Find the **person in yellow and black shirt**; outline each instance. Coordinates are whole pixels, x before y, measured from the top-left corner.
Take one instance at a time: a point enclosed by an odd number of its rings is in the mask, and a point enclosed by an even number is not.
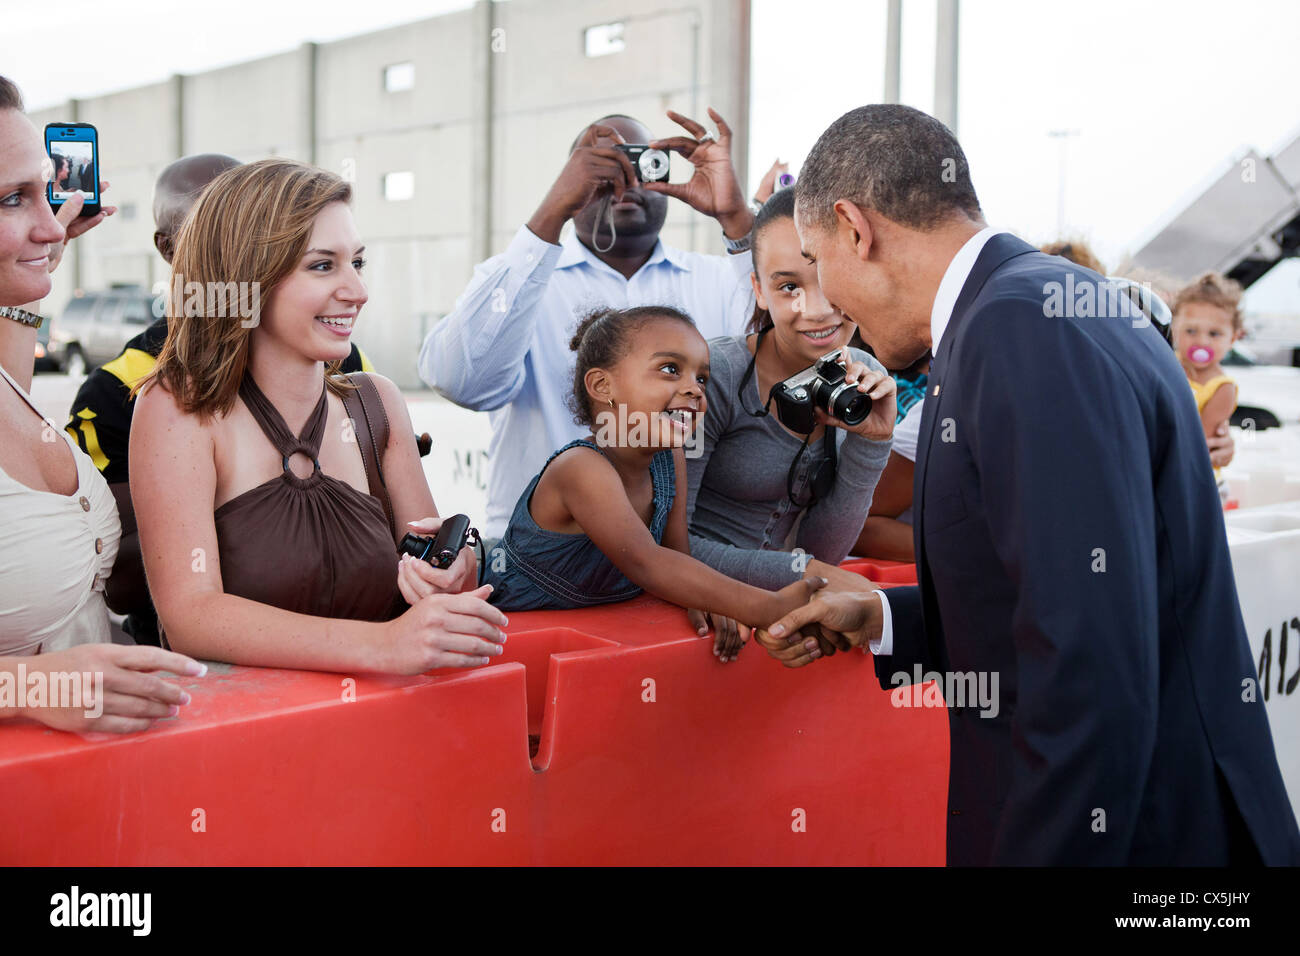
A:
[[[122,525],[122,536],[118,555],[105,591],[109,609],[127,616],[124,628],[137,644],[159,645],[157,619],[147,590],[129,488],[128,443],[134,403],[130,388],[152,371],[167,336],[168,322],[164,315],[128,342],[117,357],[90,373],[76,395],[66,429],[102,473],[116,499]],[[241,164],[231,157],[218,154],[201,154],[181,158],[164,168],[156,183],[153,207],[156,229],[153,242],[169,265],[172,261],[175,239],[188,212],[207,184],[227,169]],[[341,366],[341,372],[374,371],[372,364],[355,344]]]

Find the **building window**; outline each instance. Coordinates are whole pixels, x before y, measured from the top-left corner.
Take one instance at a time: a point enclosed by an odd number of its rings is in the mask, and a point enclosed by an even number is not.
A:
[[[387,92],[398,92],[412,89],[414,85],[415,73],[413,62],[405,62],[384,67],[384,85]]]
[[[584,44],[586,57],[597,57],[622,52],[625,47],[623,22],[615,22],[589,27],[584,32]]]
[[[414,192],[414,173],[410,171],[401,171],[385,174],[383,182],[384,196],[387,201],[401,201],[413,198]]]

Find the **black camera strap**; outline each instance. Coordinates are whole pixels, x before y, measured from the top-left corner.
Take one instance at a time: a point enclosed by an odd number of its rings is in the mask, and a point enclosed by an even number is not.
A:
[[[809,493],[806,501],[801,502],[794,496],[794,478],[799,463],[808,446],[810,435],[806,436],[800,448],[792,460],[787,473],[787,497],[796,507],[811,508],[815,503],[828,495],[833,488],[837,467],[837,444],[833,427],[827,426],[824,433],[823,444],[826,456],[815,466],[809,479]]]
[[[737,397],[742,409],[752,417],[765,417],[770,414],[769,409],[780,383],[774,384],[770,390],[766,401],[757,412],[751,411],[746,407],[744,393],[755,372],[757,353],[762,343],[764,337],[774,326],[770,324],[761,329],[757,334],[754,353],[739,383]]]
[[[828,495],[834,483],[837,466],[837,444],[832,426],[826,426],[824,432],[825,457],[815,470],[809,481],[810,493],[808,500],[802,504],[795,498],[793,490],[795,474],[799,463],[808,446],[812,433],[805,435],[802,443],[791,462],[787,474],[787,498],[797,507],[810,508],[820,499]],[[745,391],[755,372],[758,351],[766,334],[775,327],[770,323],[758,331],[753,355],[739,383],[737,397],[741,408],[752,417],[760,418],[768,416],[770,407],[780,383],[775,383],[769,391],[767,400],[758,411],[750,411],[745,405]]]

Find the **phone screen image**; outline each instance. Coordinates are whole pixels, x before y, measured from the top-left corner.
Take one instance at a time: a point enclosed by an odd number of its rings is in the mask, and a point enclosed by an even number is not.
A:
[[[95,129],[89,126],[59,125],[52,124],[45,129],[46,146],[51,165],[51,177],[48,188],[48,199],[53,204],[60,204],[76,195],[81,195],[87,205],[99,204],[99,164]]]

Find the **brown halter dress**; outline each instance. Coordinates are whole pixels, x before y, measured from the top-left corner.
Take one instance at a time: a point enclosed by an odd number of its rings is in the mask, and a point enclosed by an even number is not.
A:
[[[312,616],[377,621],[391,620],[407,608],[396,583],[398,560],[381,473],[379,479],[381,497],[362,493],[346,482],[322,473],[317,459],[329,411],[325,388],[300,437],[295,436],[250,376],[245,376],[238,392],[262,430],[283,458],[282,474],[223,503],[214,514],[224,592]],[[353,393],[346,402],[366,464],[370,490],[376,490],[375,450],[366,406],[383,405],[372,382],[362,375],[351,377],[365,405]],[[309,478],[299,478],[289,469],[289,458],[298,451],[311,458],[314,468]]]

